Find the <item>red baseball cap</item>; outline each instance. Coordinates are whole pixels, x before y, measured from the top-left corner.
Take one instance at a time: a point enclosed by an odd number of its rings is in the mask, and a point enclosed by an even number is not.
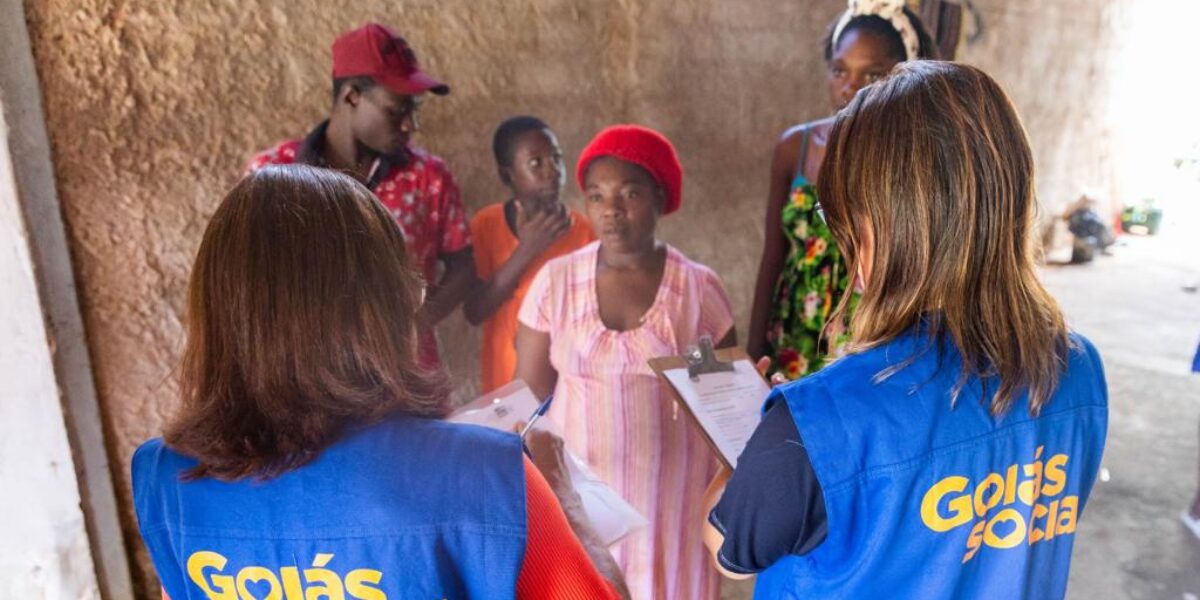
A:
[[[383,25],[368,23],[362,27],[344,34],[335,40],[332,46],[333,74],[335,79],[350,77],[369,76],[379,84],[396,93],[404,95],[414,95],[429,92],[439,95],[449,94],[449,86],[431,77],[420,69],[414,52],[404,39]]]

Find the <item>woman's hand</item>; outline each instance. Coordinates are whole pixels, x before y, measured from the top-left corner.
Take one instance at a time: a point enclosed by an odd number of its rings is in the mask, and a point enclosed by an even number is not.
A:
[[[565,450],[565,446],[561,437],[548,430],[535,428],[528,431],[523,438],[524,445],[528,452],[531,461],[551,486],[556,493],[574,491],[571,485]],[[518,434],[526,428],[526,422],[520,421],[513,426],[513,432]]]
[[[564,205],[558,204],[556,208],[548,210],[536,210],[528,213],[519,199],[516,203],[516,233],[521,245],[526,247],[533,256],[539,256],[565,234],[569,231],[572,225],[572,219]]]
[[[766,374],[770,367],[771,363],[771,358],[764,356],[759,359],[755,366],[760,375],[766,378]],[[782,373],[778,372],[770,377],[768,381],[771,387],[775,387],[791,381]]]
[[[554,490],[561,490],[563,485],[570,486],[569,472],[562,438],[552,432],[540,429],[532,429],[525,435],[524,442],[533,463],[543,475]],[[525,423],[518,423],[519,431],[524,428]]]

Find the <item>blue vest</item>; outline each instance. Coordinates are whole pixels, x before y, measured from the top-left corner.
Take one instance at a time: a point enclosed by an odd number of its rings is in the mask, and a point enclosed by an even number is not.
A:
[[[209,479],[181,483],[180,474],[197,462],[166,447],[161,439],[149,440],[136,451],[132,466],[135,505],[141,532],[163,585],[172,600],[199,599],[239,600],[243,599],[302,600],[317,598],[379,600],[512,599],[526,543],[526,512],[522,449],[517,436],[476,427],[423,419],[397,417],[345,436],[311,463],[273,479],[226,482]]]
[[[1090,342],[1075,334],[1069,363],[1052,398],[1036,419],[1029,416],[1027,398],[1022,396],[998,419],[986,409],[995,385],[983,389],[978,379],[968,381],[952,407],[950,398],[961,364],[957,351],[926,351],[911,365],[880,381],[876,375],[928,346],[927,338],[914,332],[878,348],[841,359],[815,375],[775,390],[767,404],[782,397],[788,404],[823,492],[828,518],[828,538],[809,554],[784,558],[759,575],[754,598],[923,598],[1063,598],[1076,526],[1098,470],[1107,428],[1107,391],[1100,358]]]

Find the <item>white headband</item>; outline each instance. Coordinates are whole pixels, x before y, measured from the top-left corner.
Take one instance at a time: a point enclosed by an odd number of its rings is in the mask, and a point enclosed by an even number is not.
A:
[[[900,36],[906,51],[906,60],[915,60],[919,54],[919,38],[912,22],[904,11],[904,0],[849,0],[847,9],[842,15],[834,29],[832,38],[833,48],[837,47],[839,40],[847,24],[854,18],[860,16],[877,16],[890,23]]]

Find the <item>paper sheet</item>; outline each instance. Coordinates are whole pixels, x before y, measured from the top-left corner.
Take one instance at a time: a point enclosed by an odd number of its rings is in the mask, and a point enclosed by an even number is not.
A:
[[[522,381],[514,381],[461,407],[447,419],[452,422],[469,423],[511,432],[519,422],[527,421],[539,405],[539,401],[528,387]],[[549,430],[557,434],[547,419],[540,419],[535,426],[540,427],[546,426]]]
[[[744,359],[733,362],[735,371],[702,374],[697,381],[691,381],[687,368],[669,369],[662,372],[687,405],[695,419],[716,447],[726,463],[735,469],[738,458],[761,419],[761,408],[770,391],[766,382],[749,361]]]
[[[576,492],[580,495],[584,510],[594,530],[604,544],[611,545],[630,533],[646,525],[647,520],[609,486],[579,457],[568,451],[566,456],[569,475]],[[527,385],[518,380],[510,383],[464,406],[449,417],[448,421],[474,424],[511,432],[517,423],[525,421],[538,409],[539,402]],[[550,419],[541,417],[533,427],[562,436]]]

